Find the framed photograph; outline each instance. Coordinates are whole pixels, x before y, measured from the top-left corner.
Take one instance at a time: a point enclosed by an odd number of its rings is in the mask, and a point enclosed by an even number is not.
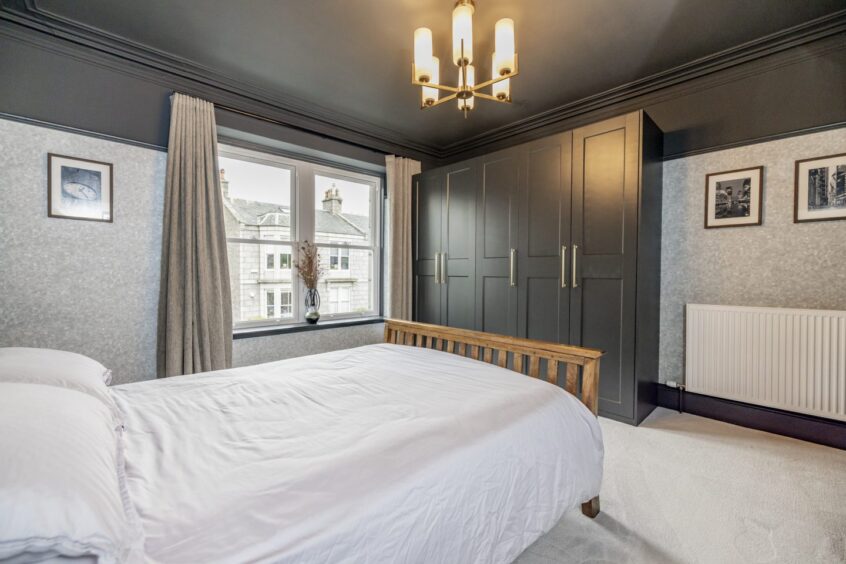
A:
[[[842,220],[846,219],[846,153],[795,161],[794,223],[817,221]]]
[[[705,216],[705,228],[733,227],[762,225],[763,166],[744,169],[710,174],[706,175]]]
[[[60,155],[48,154],[48,217],[62,218],[106,222],[112,222],[113,212],[112,202],[113,192],[113,177],[112,164]]]

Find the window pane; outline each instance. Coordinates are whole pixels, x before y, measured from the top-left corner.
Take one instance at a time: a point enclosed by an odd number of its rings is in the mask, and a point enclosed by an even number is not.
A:
[[[315,174],[315,243],[335,243],[368,244],[371,237],[371,202],[372,186],[369,184],[327,177]]]
[[[291,253],[280,253],[280,269],[285,269],[290,270],[292,267],[292,260]]]
[[[220,156],[219,160],[224,206],[224,215],[227,237],[232,238],[290,240],[292,231],[291,208],[292,169],[274,166]]]
[[[293,270],[269,267],[268,257],[274,257],[279,252],[290,257],[292,250],[288,245],[275,245],[259,243],[237,243],[229,242],[228,253],[233,309],[233,323],[252,322],[271,319],[289,319],[293,317],[293,293],[294,289]],[[289,308],[279,307],[286,302],[285,293],[290,295]]]
[[[275,299],[275,291],[266,291],[266,317],[271,318],[275,317],[275,305],[274,307]]]
[[[322,247],[320,251],[320,260],[324,267],[324,276],[318,285],[318,289],[322,298],[320,310],[324,314],[347,313],[365,313],[374,311],[373,292],[373,254],[371,250],[351,249],[333,249]],[[346,269],[337,268],[333,269],[329,268],[330,257],[340,258],[338,265],[346,264]],[[343,252],[339,257],[338,250]]]
[[[292,292],[282,290],[284,291],[280,291],[280,311],[281,317],[291,317],[292,313]]]

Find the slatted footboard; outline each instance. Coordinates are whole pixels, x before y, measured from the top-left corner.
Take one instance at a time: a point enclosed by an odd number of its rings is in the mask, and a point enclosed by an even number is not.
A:
[[[541,341],[421,323],[396,320],[387,320],[385,324],[385,342],[430,348],[469,357],[506,368],[536,378],[543,377],[551,383],[558,385],[560,376],[564,376],[564,388],[577,397],[596,415],[598,406],[599,363],[603,352],[599,350]]]
[[[593,414],[597,415],[598,405],[599,366],[603,352],[599,350],[541,341],[421,323],[396,320],[385,320],[385,342],[433,349],[469,357],[506,368],[536,378],[543,376],[551,383],[559,386],[559,378],[564,374],[564,388],[583,402]],[[593,519],[600,511],[598,496],[583,503],[581,507],[583,514]]]

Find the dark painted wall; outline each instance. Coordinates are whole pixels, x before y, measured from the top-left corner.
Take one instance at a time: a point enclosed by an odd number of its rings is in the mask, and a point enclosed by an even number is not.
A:
[[[776,66],[767,70],[767,60],[746,66],[755,73],[744,76],[743,69],[738,69],[730,82],[718,81],[703,89],[681,94],[668,100],[645,106],[648,112],[665,131],[665,156],[677,155],[729,144],[742,144],[747,141],[799,130],[846,122],[846,35],[826,43],[840,47],[811,54],[806,46],[797,48],[772,59]]]
[[[664,158],[670,158],[769,139],[810,129],[846,123],[846,34],[840,34],[776,53],[695,79],[666,87],[621,103],[611,103],[591,111],[567,117],[534,129],[504,135],[483,146],[451,155],[444,162],[451,163],[582,126],[639,109],[645,109],[664,133]]]
[[[184,84],[160,79],[145,79],[85,60],[60,51],[3,34],[11,24],[0,21],[0,112],[12,115],[111,136],[164,149],[168,140],[169,118],[169,97],[175,89],[192,93]],[[385,153],[302,131],[218,109],[216,113],[219,125],[331,154],[383,166]]]
[[[490,137],[490,143],[441,159],[405,153],[423,161],[424,168],[486,153],[644,107],[665,134],[664,155],[671,157],[787,134],[801,130],[846,122],[846,33],[787,50],[620,103],[615,103],[523,132]],[[128,72],[118,70],[114,64],[98,64],[95,58],[77,56],[78,49],[66,50],[58,40],[31,37],[8,22],[0,22],[0,112],[163,147],[167,144],[169,106],[168,97],[174,89],[192,93],[192,83],[168,77],[127,61]],[[384,146],[376,148],[362,146],[218,110],[219,124],[290,143],[374,164],[383,164]],[[250,101],[244,100],[244,109],[251,110]],[[223,100],[233,99],[231,95],[220,93]]]
[[[125,74],[53,51],[47,50],[0,34],[0,112],[127,139],[164,148],[168,140],[169,100],[172,88]],[[0,23],[0,31],[10,24]]]

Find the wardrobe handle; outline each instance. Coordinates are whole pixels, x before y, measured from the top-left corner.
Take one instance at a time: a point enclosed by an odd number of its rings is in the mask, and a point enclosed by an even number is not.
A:
[[[511,287],[516,287],[516,277],[515,273],[516,267],[516,249],[510,249],[509,261],[509,283]]]
[[[436,252],[434,257],[435,263],[435,272],[434,276],[436,284],[440,284],[440,253]]]
[[[577,273],[577,255],[578,245],[574,244],[573,246],[572,263],[572,288],[578,288]]]
[[[440,258],[441,256],[441,266],[440,270],[441,278],[441,282],[442,284],[446,284],[446,253],[441,253]]]
[[[560,275],[561,281],[561,288],[567,288],[566,277],[566,258],[567,246],[563,245],[561,248],[561,271]]]

